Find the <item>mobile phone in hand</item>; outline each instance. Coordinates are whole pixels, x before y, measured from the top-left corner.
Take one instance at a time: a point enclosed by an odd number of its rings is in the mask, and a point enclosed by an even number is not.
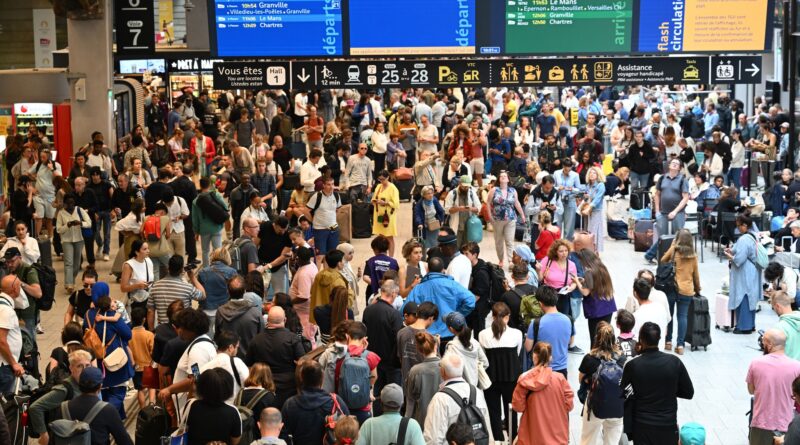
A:
[[[199,367],[197,363],[195,363],[191,365],[191,370],[193,375],[196,381],[199,378],[200,374]]]

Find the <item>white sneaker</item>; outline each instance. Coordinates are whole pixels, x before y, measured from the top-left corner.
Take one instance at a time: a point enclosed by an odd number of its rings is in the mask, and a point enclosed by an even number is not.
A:
[[[36,333],[40,335],[45,333],[44,329],[42,327],[41,323],[38,323],[36,327]]]
[[[108,260],[109,262],[109,255],[105,254],[107,255],[103,255],[103,260],[107,262]]]

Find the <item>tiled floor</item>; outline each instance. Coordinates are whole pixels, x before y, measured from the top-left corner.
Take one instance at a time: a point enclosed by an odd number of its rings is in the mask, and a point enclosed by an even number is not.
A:
[[[744,380],[749,362],[761,353],[757,350],[756,335],[740,336],[715,330],[711,333],[713,343],[706,352],[687,351],[682,358],[693,380],[695,391],[694,400],[680,400],[679,405],[679,422],[697,421],[708,429],[707,444],[747,444],[747,418],[745,414],[749,409],[749,397]],[[623,305],[630,293],[633,278],[637,270],[647,267],[640,254],[633,251],[633,245],[625,241],[605,240],[605,250],[601,256],[611,272],[615,287],[617,305]],[[60,334],[66,302],[63,287],[63,261],[55,260],[59,284],[55,305],[51,311],[42,313],[42,321],[45,333],[38,338],[44,365],[51,349],[60,345]],[[699,265],[703,294],[709,297],[712,315],[714,310],[714,294],[728,273],[727,264],[720,262],[706,249],[705,262]],[[411,204],[403,203],[398,214],[400,233],[396,241],[397,246],[396,255],[399,259],[401,244],[411,236]],[[371,254],[370,239],[353,240],[356,251],[355,265],[362,265]],[[778,319],[767,305],[762,303],[763,310],[756,316],[757,329],[770,328]],[[571,415],[571,443],[578,443],[580,436],[580,405],[576,398],[576,406]],[[490,261],[496,261],[492,232],[485,232],[481,257]],[[576,324],[578,346],[587,351],[589,346],[588,329],[583,319]],[[569,358],[570,383],[577,389],[577,369],[582,356],[571,354]],[[112,280],[109,274],[112,263],[100,260],[96,263],[102,280]],[[121,296],[119,286],[111,282],[112,295]],[[133,434],[135,422],[131,422],[129,430]],[[136,403],[129,396],[128,404],[132,406]],[[113,248],[111,260],[117,250]]]

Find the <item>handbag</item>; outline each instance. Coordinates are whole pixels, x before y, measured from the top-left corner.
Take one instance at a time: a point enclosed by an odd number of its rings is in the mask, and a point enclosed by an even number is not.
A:
[[[164,444],[168,443],[170,445],[188,445],[188,431],[187,422],[190,409],[195,399],[191,399],[187,404],[181,417],[181,421],[177,429],[168,436],[166,437],[162,437],[161,443]]]
[[[487,390],[492,384],[491,380],[483,365],[481,360],[478,360],[478,364],[477,368],[478,374],[478,382],[477,387],[481,390]]]
[[[389,215],[388,210],[385,210],[382,219],[382,223],[383,227],[388,227],[389,225]]]
[[[441,228],[441,224],[438,219],[434,219],[427,222],[427,227],[429,231],[434,232],[432,231],[437,231]]]
[[[82,225],[82,216],[83,212],[81,208],[80,207],[76,207],[81,224],[81,232],[83,237],[86,238],[92,238],[94,234],[92,229],[91,226],[88,228],[83,228]]]
[[[122,368],[128,361],[128,357],[123,347],[118,347],[111,353],[106,355],[102,363],[107,371],[114,372]],[[107,325],[107,322],[104,322],[103,336],[102,340],[103,344],[107,346],[105,342]]]

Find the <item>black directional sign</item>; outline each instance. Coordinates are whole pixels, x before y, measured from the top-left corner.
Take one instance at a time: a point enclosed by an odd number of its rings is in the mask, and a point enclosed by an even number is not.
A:
[[[711,83],[760,84],[762,77],[761,73],[762,57],[758,56],[730,56],[728,57],[720,56],[711,57]]]
[[[117,53],[130,55],[135,54],[144,54],[149,55],[155,53],[154,12],[154,2],[145,0],[116,0],[114,4],[115,8],[114,14],[115,18],[115,33]]]
[[[290,70],[288,62],[219,62],[213,64],[214,89],[288,89],[290,85]]]

